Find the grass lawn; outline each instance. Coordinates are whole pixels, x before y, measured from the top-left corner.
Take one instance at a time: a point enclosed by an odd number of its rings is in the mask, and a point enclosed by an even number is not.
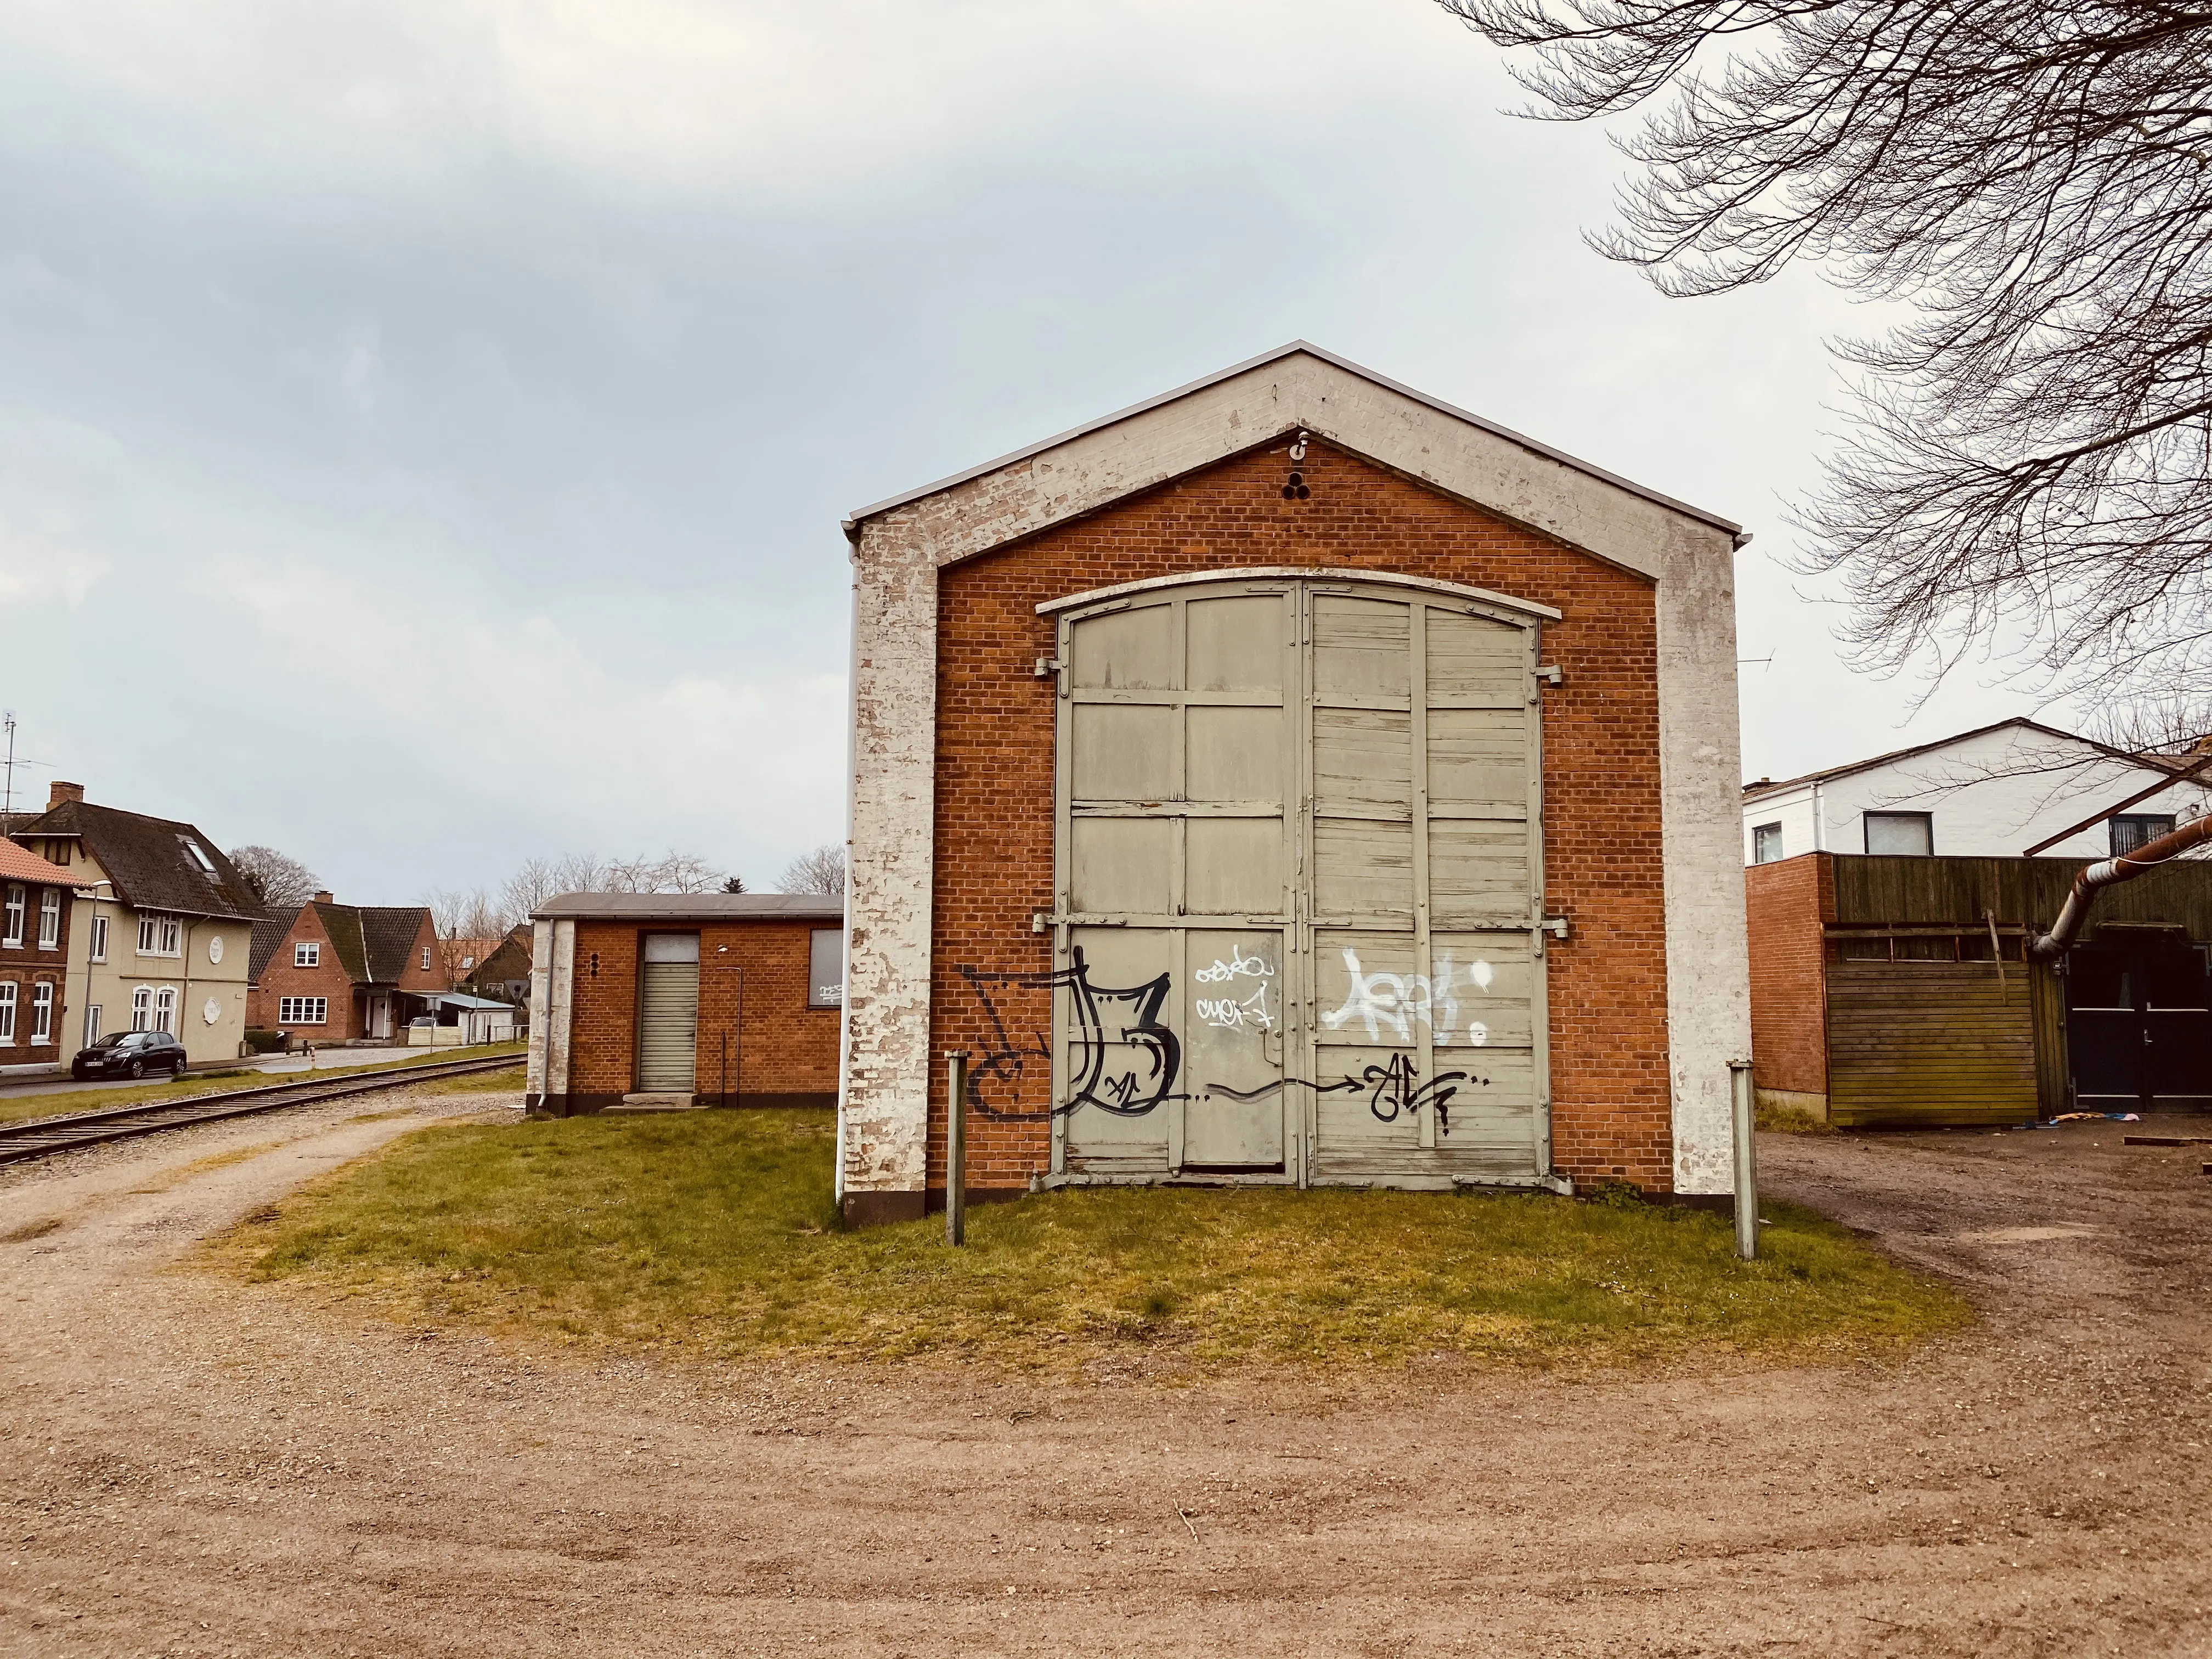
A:
[[[400,1060],[348,1066],[319,1066],[312,1071],[266,1073],[245,1068],[189,1073],[176,1081],[88,1090],[70,1089],[0,1098],[0,1123],[126,1106],[160,1104],[182,1099],[313,1079],[319,1081],[358,1073],[398,1070],[416,1066],[511,1053],[521,1060],[527,1046],[520,1042],[435,1050]]]
[[[1808,1358],[1887,1351],[1971,1317],[1954,1292],[1891,1266],[1843,1230],[1791,1206],[1770,1206],[1760,1262],[1737,1262],[1727,1218],[1698,1212],[1537,1196],[1164,1188],[1067,1190],[971,1210],[967,1248],[945,1246],[941,1220],[842,1231],[830,1200],[834,1121],[825,1110],[758,1110],[434,1127],[416,1133],[266,1209],[209,1247],[219,1261],[259,1281],[287,1281],[405,1320],[466,1322],[526,1336],[706,1356],[811,1352],[845,1358],[978,1357],[1015,1366],[1075,1364],[1108,1348],[1145,1344],[1203,1370],[1237,1361],[1392,1363],[1439,1350],[1511,1363],[1599,1364],[1717,1351]]]

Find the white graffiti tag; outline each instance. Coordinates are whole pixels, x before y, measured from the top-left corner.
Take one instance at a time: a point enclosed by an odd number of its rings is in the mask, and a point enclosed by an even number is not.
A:
[[[1398,1042],[1411,1040],[1414,1021],[1426,1024],[1447,1040],[1458,1025],[1460,1009],[1454,990],[1455,969],[1448,953],[1437,958],[1434,975],[1364,972],[1356,951],[1346,947],[1342,953],[1349,981],[1346,1000],[1337,1010],[1322,1015],[1323,1024],[1334,1030],[1356,1019],[1364,1023],[1370,1040],[1380,1040],[1386,1027]],[[1487,990],[1495,975],[1491,963],[1479,959],[1467,971],[1467,982],[1480,992]],[[1478,1047],[1487,1042],[1488,1029],[1477,1019],[1468,1028],[1469,1040]]]
[[[1192,978],[1198,983],[1227,983],[1240,976],[1266,978],[1273,977],[1274,970],[1262,958],[1244,956],[1239,951],[1228,959],[1218,959],[1209,967],[1196,970]]]
[[[1194,1006],[1198,1019],[1215,1028],[1240,1028],[1251,1025],[1263,1030],[1271,1030],[1274,1023],[1267,1007],[1267,985],[1262,982],[1251,995],[1240,1002],[1232,998],[1197,999]]]

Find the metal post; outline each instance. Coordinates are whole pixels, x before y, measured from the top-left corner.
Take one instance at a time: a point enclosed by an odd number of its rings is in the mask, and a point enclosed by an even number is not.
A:
[[[956,1246],[964,1245],[965,1192],[965,1091],[968,1051],[957,1050],[946,1052],[947,1121],[947,1152],[945,1180],[947,1243]]]
[[[1758,1200],[1756,1163],[1754,1093],[1750,1062],[1730,1062],[1735,1166],[1735,1208],[1737,1254],[1746,1261],[1756,1259],[1758,1250]]]

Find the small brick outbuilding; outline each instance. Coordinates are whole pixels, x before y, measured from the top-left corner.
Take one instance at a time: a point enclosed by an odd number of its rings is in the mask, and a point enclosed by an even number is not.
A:
[[[549,900],[533,914],[526,1107],[535,1114],[565,1116],[605,1110],[721,1106],[830,1106],[836,1097],[838,1030],[843,993],[843,898],[817,895],[576,893]]]
[[[856,580],[848,989],[839,1177],[844,1210],[855,1221],[914,1217],[943,1199],[946,1051],[969,1054],[969,1186],[979,1196],[1099,1181],[1535,1186],[1621,1178],[1657,1194],[1715,1195],[1729,1190],[1729,1065],[1749,1055],[1731,563],[1739,527],[1297,343],[856,515],[847,525]]]

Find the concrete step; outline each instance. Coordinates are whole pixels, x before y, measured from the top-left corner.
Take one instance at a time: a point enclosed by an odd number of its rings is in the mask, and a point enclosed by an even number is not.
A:
[[[621,1103],[603,1109],[608,1112],[657,1112],[705,1109],[692,1092],[641,1092],[625,1095]]]

